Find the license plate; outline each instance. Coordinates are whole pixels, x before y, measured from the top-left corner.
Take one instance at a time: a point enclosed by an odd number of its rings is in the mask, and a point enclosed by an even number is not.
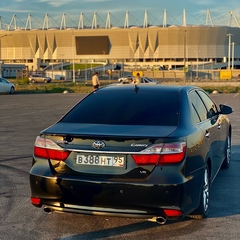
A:
[[[124,167],[125,159],[125,157],[123,156],[113,156],[95,155],[77,155],[76,162],[76,164],[98,166],[105,166],[120,167]]]

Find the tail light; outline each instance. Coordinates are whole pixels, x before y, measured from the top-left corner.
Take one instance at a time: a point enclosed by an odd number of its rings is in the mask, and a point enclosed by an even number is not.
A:
[[[132,155],[132,156],[134,160],[137,165],[157,165],[172,164],[181,162],[184,159],[186,151],[186,143],[184,142],[177,142],[173,143],[168,143],[156,144],[149,147],[140,152],[140,154],[136,155]]]
[[[164,209],[164,212],[167,217],[179,217],[183,215],[183,212],[179,210],[169,209]]]
[[[32,198],[30,200],[33,205],[40,205],[41,203],[41,199],[39,198],[30,197]]]
[[[59,146],[54,142],[52,140],[43,138],[38,136],[36,139],[34,147],[34,154],[36,157],[48,159],[52,159],[56,160],[65,161],[67,157],[68,157],[70,153],[69,151],[65,151]]]

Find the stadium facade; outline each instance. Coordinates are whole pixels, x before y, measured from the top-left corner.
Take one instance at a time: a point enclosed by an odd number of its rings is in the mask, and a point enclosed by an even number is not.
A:
[[[25,64],[29,70],[39,70],[48,65],[64,62],[86,63],[111,63],[109,64],[123,63],[130,66],[162,66],[170,69],[174,67],[191,66],[202,64],[211,65],[212,68],[217,67],[228,67],[238,63],[240,59],[240,27],[205,25],[189,25],[185,24],[181,26],[173,25],[167,25],[156,26],[145,24],[145,26],[109,27],[102,28],[97,26],[89,28],[70,28],[26,29],[19,28],[0,30],[0,58],[6,63],[12,63]]]

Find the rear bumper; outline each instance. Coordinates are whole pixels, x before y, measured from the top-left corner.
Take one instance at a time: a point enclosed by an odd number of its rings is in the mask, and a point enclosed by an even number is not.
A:
[[[199,204],[199,198],[202,179],[199,174],[189,179],[177,184],[157,184],[150,181],[140,182],[119,182],[107,180],[87,180],[64,176],[40,176],[30,173],[31,197],[41,199],[40,203],[37,207],[47,207],[53,211],[69,212],[76,213],[96,215],[103,215],[124,217],[145,218],[160,216],[165,216],[163,209],[168,209],[181,210],[183,214],[181,218],[193,211]]]

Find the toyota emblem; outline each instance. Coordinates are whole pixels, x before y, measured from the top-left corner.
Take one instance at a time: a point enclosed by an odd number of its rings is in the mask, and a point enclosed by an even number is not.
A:
[[[92,145],[93,148],[97,149],[101,149],[105,147],[105,143],[103,141],[97,140],[98,141],[94,141]]]

